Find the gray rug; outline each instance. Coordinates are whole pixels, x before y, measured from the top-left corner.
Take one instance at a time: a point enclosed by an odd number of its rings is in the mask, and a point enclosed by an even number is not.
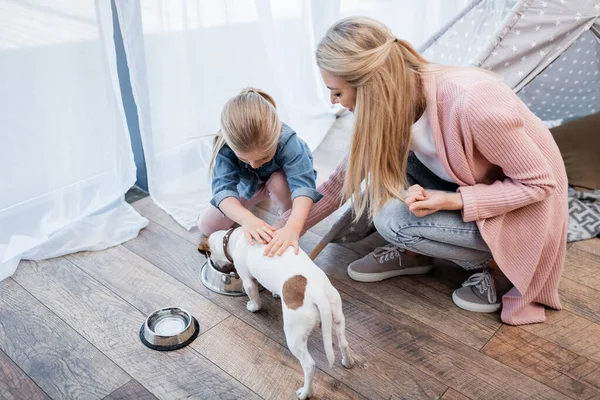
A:
[[[569,221],[567,242],[570,242],[589,239],[596,237],[600,235],[600,190],[588,192],[579,192],[572,188],[569,188]]]

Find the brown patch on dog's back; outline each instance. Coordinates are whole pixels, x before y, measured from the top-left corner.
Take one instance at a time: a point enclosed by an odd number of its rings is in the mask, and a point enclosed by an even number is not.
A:
[[[198,246],[198,251],[204,255],[208,257],[210,257],[210,250],[209,241],[208,237],[203,237],[200,242]]]
[[[287,280],[284,284],[282,290],[282,298],[289,309],[295,310],[303,305],[307,280],[304,276],[300,275],[295,275]]]

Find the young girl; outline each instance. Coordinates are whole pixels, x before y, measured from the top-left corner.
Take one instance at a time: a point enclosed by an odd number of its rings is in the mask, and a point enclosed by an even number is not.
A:
[[[291,245],[298,254],[298,239],[313,203],[319,201],[322,196],[316,189],[316,172],[313,167],[311,153],[305,142],[288,126],[280,122],[276,110],[276,104],[272,97],[259,89],[247,88],[226,103],[221,115],[221,130],[216,138],[210,168],[212,179],[212,194],[211,205],[198,220],[199,231],[207,236],[216,231],[230,228],[235,222],[242,227],[250,244],[256,241],[267,245],[265,255],[281,255]],[[273,199],[280,213],[292,210],[286,225],[277,230],[248,210],[269,196]]]
[[[486,268],[492,258],[514,286],[502,299],[502,321],[511,324],[526,324],[544,321],[544,305],[559,309],[558,285],[566,252],[567,208],[567,179],[562,157],[548,129],[496,75],[473,68],[433,65],[421,57],[407,42],[397,39],[386,26],[369,18],[347,18],[331,27],[317,48],[317,62],[333,103],[340,103],[356,114],[356,120],[350,153],[346,160],[319,189],[325,198],[312,209],[306,225],[307,229],[338,208],[342,199],[353,198],[356,216],[368,213],[379,232],[390,244],[349,265],[348,274],[355,280],[371,282],[401,275],[424,273],[431,269],[434,257],[452,260],[466,269]],[[492,312],[500,308],[492,275],[485,269],[471,276],[452,296],[456,305],[469,311]]]

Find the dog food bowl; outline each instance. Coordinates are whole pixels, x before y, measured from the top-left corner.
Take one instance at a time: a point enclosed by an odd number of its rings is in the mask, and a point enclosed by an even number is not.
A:
[[[201,270],[201,280],[205,287],[216,293],[231,296],[244,296],[246,293],[243,287],[243,280],[234,272],[221,272],[209,258],[203,266]],[[259,284],[259,292],[265,289]]]
[[[199,331],[199,326],[198,322],[189,312],[177,307],[165,307],[157,310],[151,313],[146,319],[140,330],[140,339],[144,345],[154,350],[165,351],[176,350],[185,346],[192,342],[198,335]]]
[[[234,296],[242,296],[247,294],[244,291],[242,279],[234,272],[222,272],[218,270],[210,259],[207,259],[207,261],[203,266],[201,270],[201,280],[205,287],[214,292],[225,295]]]

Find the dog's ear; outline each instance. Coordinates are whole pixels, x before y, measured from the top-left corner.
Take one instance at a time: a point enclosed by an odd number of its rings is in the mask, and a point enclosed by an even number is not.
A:
[[[209,241],[208,237],[203,237],[200,242],[198,246],[198,251],[206,257],[209,258],[211,253],[210,250]]]

